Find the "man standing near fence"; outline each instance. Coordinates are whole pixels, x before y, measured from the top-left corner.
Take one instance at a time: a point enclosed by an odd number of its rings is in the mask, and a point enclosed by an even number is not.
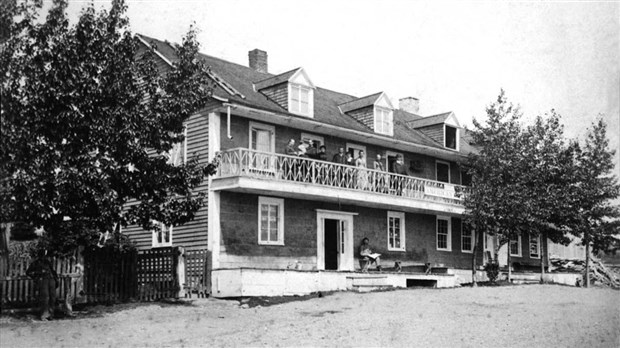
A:
[[[34,279],[39,291],[39,302],[41,314],[41,320],[52,320],[56,303],[56,289],[58,282],[58,276],[53,267],[51,262],[47,256],[47,251],[42,249],[37,252],[37,257],[33,263],[29,267],[26,273],[28,276]]]

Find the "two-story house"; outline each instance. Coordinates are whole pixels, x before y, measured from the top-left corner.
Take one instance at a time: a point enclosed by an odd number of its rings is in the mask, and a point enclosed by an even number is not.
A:
[[[197,154],[203,162],[221,154],[220,170],[198,189],[208,192],[208,201],[194,221],[182,226],[163,226],[154,232],[131,227],[124,230],[141,248],[178,245],[189,249],[208,248],[211,254],[208,264],[212,295],[219,297],[293,294],[345,289],[364,284],[362,277],[372,284],[399,286],[430,284],[441,287],[471,281],[471,265],[474,239],[470,230],[463,227],[462,193],[469,180],[459,166],[473,149],[463,136],[464,132],[453,112],[425,117],[418,115],[418,99],[405,97],[395,106],[385,92],[359,97],[319,87],[309,71],[299,67],[277,75],[268,73],[267,52],[254,50],[249,52],[249,66],[244,66],[206,55],[200,55],[210,68],[215,87],[211,103],[187,122],[187,138],[176,157],[178,161]],[[359,246],[364,237],[369,238],[373,251],[381,254],[384,272],[360,273]],[[164,70],[175,61],[174,51],[168,43],[141,36],[136,36],[145,50],[154,42],[159,66]],[[403,268],[400,273],[391,267],[397,263]]]

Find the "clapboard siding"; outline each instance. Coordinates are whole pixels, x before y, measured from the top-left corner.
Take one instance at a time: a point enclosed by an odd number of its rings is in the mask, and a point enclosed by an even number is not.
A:
[[[174,246],[182,246],[187,249],[203,249],[207,247],[208,239],[208,209],[207,200],[205,196],[205,203],[196,214],[193,221],[187,223],[181,226],[177,226],[173,227],[172,242]],[[186,140],[187,148],[187,159],[189,160],[194,156],[198,156],[200,164],[205,164],[211,161],[208,157],[208,112],[204,111],[190,117],[186,122],[187,130],[187,136]],[[152,236],[150,231],[147,231],[136,225],[132,225],[122,230],[133,241],[134,241],[139,249],[148,249],[152,247]],[[208,180],[206,179],[193,191],[196,193],[208,193]],[[127,207],[137,204],[137,201],[127,203]]]
[[[348,112],[347,114],[366,126],[370,129],[374,131],[374,106],[366,107]]]
[[[286,82],[277,85],[260,90],[260,92],[288,111],[288,83]]]

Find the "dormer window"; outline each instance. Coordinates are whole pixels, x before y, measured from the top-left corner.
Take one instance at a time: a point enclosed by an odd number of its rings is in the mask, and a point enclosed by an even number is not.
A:
[[[445,142],[444,146],[451,149],[456,150],[458,150],[458,133],[457,128],[451,126],[445,125],[445,134],[444,138]]]
[[[388,135],[393,135],[393,111],[389,109],[381,107],[375,106],[374,115],[374,126],[375,132]]]
[[[312,108],[313,92],[311,88],[297,84],[289,83],[289,111],[293,113],[302,115],[307,116],[313,116]]]

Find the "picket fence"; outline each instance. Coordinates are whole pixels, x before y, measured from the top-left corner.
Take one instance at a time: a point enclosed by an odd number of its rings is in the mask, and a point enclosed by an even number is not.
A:
[[[122,302],[130,300],[147,301],[178,297],[181,289],[190,294],[194,292],[205,296],[208,288],[207,263],[208,254],[207,250],[185,251],[177,247],[121,252],[106,249],[84,250],[77,251],[69,257],[53,259],[53,265],[59,276],[59,286],[57,290],[57,299],[73,304],[82,303],[109,303]],[[38,295],[34,280],[26,275],[26,271],[32,260],[28,257],[10,259],[0,274],[0,300],[1,308],[31,307],[36,305]]]

